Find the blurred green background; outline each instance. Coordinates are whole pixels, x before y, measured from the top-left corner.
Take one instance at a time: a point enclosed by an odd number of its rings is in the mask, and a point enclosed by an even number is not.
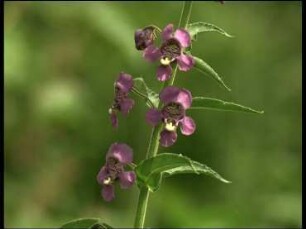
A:
[[[149,24],[155,24],[162,28],[169,23],[178,23],[183,2],[4,2],[5,95],[5,227],[57,227],[69,220],[80,217],[100,217],[113,227],[132,227],[134,219],[138,196],[137,186],[127,190],[116,189],[116,199],[109,204],[100,197],[100,187],[96,181],[96,174],[104,163],[105,153],[113,142],[127,142],[134,150],[136,163],[144,158],[151,128],[143,121],[147,109],[141,99],[135,98],[137,104],[127,118],[119,117],[119,130],[112,129],[109,119],[108,109],[113,99],[113,83],[120,71],[124,71],[136,77],[142,76],[157,91],[161,85],[155,78],[156,65],[145,62],[142,58],[141,53],[134,49],[133,31]],[[193,70],[187,73],[178,72],[176,84],[190,89],[194,96],[208,96],[236,102],[266,111],[264,115],[211,111],[188,111],[197,123],[197,131],[190,137],[180,136],[174,146],[160,151],[181,153],[210,166],[232,182],[229,186],[207,176],[182,175],[165,179],[160,190],[150,196],[146,225],[152,227],[301,227],[301,119],[302,43],[301,2],[227,2],[223,5],[214,2],[194,2],[191,22],[204,21],[220,26],[236,38],[230,39],[216,33],[201,34],[193,47],[193,54],[202,58],[212,66],[232,88],[232,92],[227,92],[212,80]]]

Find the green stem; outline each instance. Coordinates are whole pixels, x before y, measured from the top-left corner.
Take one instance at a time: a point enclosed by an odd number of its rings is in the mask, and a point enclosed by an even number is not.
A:
[[[143,228],[144,226],[145,219],[148,202],[149,196],[149,189],[146,187],[141,187],[139,197],[136,215],[134,226],[136,228]],[[152,130],[148,148],[146,158],[150,158],[156,156],[157,153],[159,148],[159,139],[160,133],[162,130],[162,124],[159,124],[159,125],[153,128]],[[185,1],[184,4],[180,18],[178,28],[182,26],[183,24],[185,29],[186,28],[189,22],[190,16],[191,15],[192,1]],[[162,89],[166,88],[165,87],[173,85],[174,83],[177,71],[177,65],[176,65],[172,75],[171,79],[164,83],[164,84]],[[160,108],[161,104],[160,105],[159,103],[158,108]]]
[[[144,223],[146,214],[146,211],[148,203],[149,193],[149,189],[147,188],[141,188],[140,190],[139,199],[138,203],[136,216],[135,221],[134,228],[142,228],[144,227]]]
[[[167,86],[172,86],[174,83],[176,76],[178,66],[176,65],[174,70],[173,75],[169,81],[168,82]]]
[[[184,1],[184,3],[181,15],[179,22],[178,27],[182,27],[180,26],[184,25],[184,29],[185,27],[186,29],[189,22],[191,13],[192,5],[192,1]]]
[[[149,103],[152,108],[154,108],[155,107],[151,100],[145,95],[139,91],[135,88],[133,86],[132,91],[133,92],[143,98]]]

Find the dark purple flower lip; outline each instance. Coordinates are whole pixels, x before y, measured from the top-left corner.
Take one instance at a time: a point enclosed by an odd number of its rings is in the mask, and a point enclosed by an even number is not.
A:
[[[178,127],[179,121],[183,119],[185,115],[185,110],[181,104],[180,103],[170,102],[170,103],[164,106],[161,111],[163,117],[164,127],[166,130],[171,131],[176,131],[177,127]]]
[[[172,62],[175,61],[176,58],[181,55],[182,51],[182,48],[178,40],[174,38],[172,38],[164,42],[160,48],[161,54],[162,54],[161,59],[160,61],[162,65],[168,65]]]
[[[181,104],[179,103],[173,102],[171,102],[169,103],[163,107],[161,112],[163,116],[165,119],[169,119],[169,118],[177,121],[181,120],[185,115],[185,110]]]

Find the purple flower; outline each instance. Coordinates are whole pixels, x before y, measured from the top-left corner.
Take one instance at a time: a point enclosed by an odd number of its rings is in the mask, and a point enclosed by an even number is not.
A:
[[[134,100],[130,98],[128,98],[128,95],[131,90],[133,86],[133,80],[131,75],[121,72],[119,76],[114,85],[115,92],[115,96],[114,101],[109,111],[110,116],[112,125],[117,128],[118,127],[118,123],[117,112],[119,111],[123,113],[123,115],[127,115],[134,105]]]
[[[156,37],[155,33],[155,29],[157,29],[153,26],[148,26],[144,28],[136,30],[135,34],[134,35],[135,42],[135,46],[137,50],[143,50],[149,46],[152,45]]]
[[[162,38],[163,42],[160,48],[158,48],[153,45],[148,46],[144,51],[143,55],[146,60],[152,62],[159,60],[161,64],[157,70],[157,79],[160,81],[164,81],[168,80],[171,76],[172,72],[172,68],[171,64],[177,62],[179,70],[183,71],[187,71],[191,69],[195,62],[193,57],[184,53],[184,49],[191,45],[191,41],[190,34],[184,29],[177,29],[174,33],[173,28],[173,24],[169,24],[163,29],[162,34]]]
[[[193,134],[196,128],[195,123],[191,117],[186,116],[186,110],[191,106],[192,100],[192,96],[189,90],[183,89],[178,88],[174,86],[169,86],[162,90],[159,96],[164,105],[162,109],[158,110],[154,108],[150,109],[146,114],[146,121],[151,125],[155,126],[161,122],[163,123],[163,129],[160,135],[160,142],[162,146],[166,147],[170,146],[176,142],[177,136],[177,127],[180,126],[181,133],[184,135],[189,135]]]
[[[114,190],[114,185],[115,181],[119,181],[121,188],[125,189],[130,187],[134,184],[136,177],[135,173],[132,171],[125,171],[123,167],[127,164],[132,163],[133,157],[133,152],[131,148],[126,144],[114,143],[110,147],[106,156],[106,163],[100,170],[97,176],[97,182],[102,185],[102,189],[101,193],[103,198],[107,201],[111,201],[115,197]]]

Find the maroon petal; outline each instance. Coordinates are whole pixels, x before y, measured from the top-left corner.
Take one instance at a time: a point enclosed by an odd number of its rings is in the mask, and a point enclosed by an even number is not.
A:
[[[161,123],[162,117],[161,112],[158,110],[154,108],[151,109],[150,108],[146,114],[146,121],[150,124],[154,126],[156,126],[160,121]]]
[[[106,166],[104,166],[100,169],[99,174],[98,172],[96,179],[97,177],[97,182],[102,185],[103,185],[103,183],[105,179],[110,174],[108,174]]]
[[[169,86],[165,88],[161,91],[161,92],[159,96],[161,101],[166,104],[170,103],[171,102],[175,102],[177,99],[178,94],[179,96],[180,89],[174,86]]]
[[[137,29],[139,30],[136,30],[134,34],[135,46],[137,50],[143,50],[145,46],[144,47],[144,43],[145,43],[143,39],[144,35],[144,31],[141,29]]]
[[[192,97],[191,92],[185,89],[181,89],[176,98],[175,102],[177,102],[181,104],[184,108],[184,109],[188,109],[191,105],[192,101]]]
[[[131,163],[133,159],[133,152],[131,148],[126,144],[115,143],[113,144],[112,144],[106,156],[106,160],[108,160],[108,158],[113,157],[117,159],[120,163],[125,164]]]
[[[160,81],[165,81],[169,79],[170,79],[172,73],[172,69],[170,65],[164,66],[165,65],[160,65],[157,70],[157,79]]]
[[[182,71],[188,71],[193,67],[195,62],[193,57],[192,56],[181,54],[183,55],[181,55],[176,58],[178,65],[179,70]]]
[[[158,48],[153,45],[148,46],[144,51],[143,54],[144,59],[150,62],[154,62],[160,59],[162,55],[159,49],[160,48]]]
[[[104,198],[105,201],[109,201],[108,202],[113,200],[115,196],[114,190],[114,186],[112,185],[104,185],[102,189],[102,193],[101,193],[103,198]]]
[[[190,46],[191,44],[191,39],[189,33],[184,29],[177,29],[174,34],[174,37],[180,42],[181,46],[185,48]]]
[[[133,99],[129,98],[127,98],[123,100],[120,103],[120,108],[121,112],[125,115],[127,115],[129,112],[133,107],[135,103]]]
[[[118,120],[116,112],[111,112],[110,116],[112,125],[114,128],[118,128]]]
[[[173,33],[173,24],[169,24],[163,29],[162,33],[162,37],[163,41],[165,41],[171,38]]]
[[[160,144],[165,147],[168,147],[172,145],[176,142],[177,138],[177,133],[174,131],[163,130],[160,135]]]
[[[116,84],[116,86],[120,88],[122,92],[128,92],[132,89],[133,85],[133,79],[131,75],[121,72],[119,75],[119,76],[115,84]]]
[[[133,171],[129,171],[127,172],[123,172],[119,174],[119,177],[120,187],[124,189],[129,188],[133,185],[136,179],[136,176],[134,172]]]
[[[149,26],[143,29],[139,29],[135,31],[134,38],[135,42],[135,46],[137,50],[143,50],[147,47],[153,43],[154,39],[154,28]]]
[[[180,124],[181,133],[184,135],[188,135],[186,136],[193,134],[196,128],[196,125],[194,121],[191,117],[190,117],[187,116],[183,118],[180,123],[181,125]]]

